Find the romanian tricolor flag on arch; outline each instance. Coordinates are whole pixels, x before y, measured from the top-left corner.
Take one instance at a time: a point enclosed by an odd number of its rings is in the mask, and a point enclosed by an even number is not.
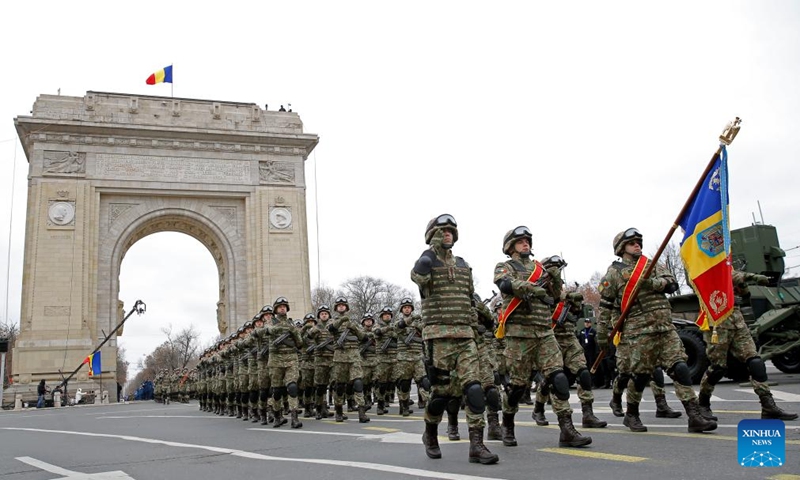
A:
[[[172,70],[174,66],[170,65],[150,75],[146,80],[146,84],[150,85],[154,85],[158,83],[172,83]]]
[[[734,301],[730,255],[730,229],[728,215],[728,191],[727,152],[723,144],[720,154],[686,213],[679,222],[684,234],[680,250],[689,281],[699,300],[701,312],[696,322],[701,330],[707,330],[728,318],[733,311]]]
[[[89,365],[89,370],[88,374],[90,378],[91,377],[101,374],[101,352],[96,352],[96,353],[88,355],[82,363]]]

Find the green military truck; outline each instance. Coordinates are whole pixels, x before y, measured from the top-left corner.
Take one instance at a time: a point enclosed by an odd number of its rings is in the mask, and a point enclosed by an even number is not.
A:
[[[756,224],[731,231],[731,246],[733,267],[738,270],[769,276],[770,281],[767,286],[750,285],[750,298],[736,298],[762,359],[771,360],[775,367],[784,373],[800,373],[800,278],[783,278],[785,271],[785,252],[780,247],[776,228],[769,225]],[[695,323],[699,310],[698,300],[694,294],[670,296],[673,312],[673,323],[676,327],[689,357],[688,362],[694,383],[698,383],[709,364],[702,335]],[[746,365],[729,357],[726,376],[736,381],[749,379]]]

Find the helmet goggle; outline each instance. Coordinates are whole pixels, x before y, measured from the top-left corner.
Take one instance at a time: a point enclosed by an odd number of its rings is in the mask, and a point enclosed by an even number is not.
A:
[[[622,241],[627,241],[639,237],[637,238],[642,238],[642,234],[635,228],[630,228],[624,231],[622,238]]]
[[[558,267],[566,266],[568,264],[558,255],[554,255],[547,258],[542,261],[542,264],[547,267],[553,266]]]
[[[532,237],[532,234],[529,228],[525,226],[519,226],[513,230],[512,235],[515,237],[525,236]]]
[[[457,227],[457,223],[453,216],[449,214],[442,214],[435,219],[433,225],[436,226],[448,226]]]

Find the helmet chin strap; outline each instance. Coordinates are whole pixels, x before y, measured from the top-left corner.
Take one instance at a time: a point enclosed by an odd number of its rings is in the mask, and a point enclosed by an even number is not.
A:
[[[446,243],[442,242],[441,246],[444,250],[448,250],[452,248],[453,247],[453,243]]]
[[[525,252],[519,253],[520,257],[527,259],[532,255],[532,252],[528,251],[529,252]]]

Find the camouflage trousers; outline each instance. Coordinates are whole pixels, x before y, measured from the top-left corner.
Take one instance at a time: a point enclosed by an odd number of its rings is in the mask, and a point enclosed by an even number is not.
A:
[[[362,380],[365,385],[371,385],[377,381],[377,362],[366,360],[362,363],[362,369],[363,375]]]
[[[576,337],[572,335],[555,334],[562,356],[564,368],[569,371],[572,375],[577,376],[579,371],[587,368],[586,360],[583,349]],[[595,400],[591,389],[584,389],[581,384],[577,381],[577,393],[581,404],[591,403]],[[543,391],[543,382],[538,382],[536,390],[536,402],[546,403],[547,399]]]
[[[616,348],[616,364],[617,370],[620,374],[614,378],[612,387],[614,395],[620,396],[628,387],[628,381],[623,385],[620,378],[630,379],[631,373],[630,363],[628,354],[630,347],[628,343],[621,342]],[[659,386],[654,380],[650,380],[649,385],[655,397],[664,396],[666,392],[665,387]]]
[[[375,379],[377,383],[393,383],[397,379],[395,366],[397,361],[395,355],[388,356],[387,354],[379,357],[375,375]]]
[[[273,408],[277,409],[281,407],[280,403],[284,398],[285,387],[293,383],[297,384],[299,375],[298,363],[296,354],[288,353],[282,353],[280,354],[271,354],[269,361],[269,374],[273,392],[272,399],[274,403]],[[298,396],[287,395],[290,410],[296,410],[298,407]]]
[[[450,372],[450,381],[443,385],[433,381],[431,397],[449,397],[462,395],[465,387],[474,382],[480,382],[480,364],[476,342],[471,338],[435,338],[426,340],[427,344],[432,345],[432,366],[441,371]],[[473,412],[468,404],[465,410],[467,423],[470,428],[475,427],[485,427],[484,413]],[[434,415],[430,412],[431,402],[425,410],[424,418],[426,423],[440,423],[442,419],[442,414]]]
[[[557,340],[552,333],[538,338],[505,337],[506,344],[504,354],[510,385],[526,387],[530,385],[531,372],[536,369],[546,380],[554,372],[563,371],[564,367],[562,356]],[[553,412],[557,414],[566,413],[571,414],[572,410],[568,400],[560,400],[551,391],[550,396]],[[511,406],[508,400],[508,395],[503,395],[503,413],[516,414],[518,410],[518,405]]]
[[[723,369],[727,367],[727,361],[729,353],[737,360],[744,363],[751,358],[759,356],[755,344],[749,330],[742,319],[741,325],[733,319],[728,322],[735,322],[732,329],[728,325],[726,328],[717,327],[718,341],[715,345],[711,343],[712,330],[703,333],[706,344],[706,353],[711,366]],[[758,382],[751,377],[750,381],[754,391],[759,397],[768,395],[772,392],[766,382]],[[708,378],[711,367],[705,372],[701,381],[700,388],[701,393],[711,395],[716,387],[710,383]]]
[[[354,362],[334,362],[331,373],[331,380],[336,383],[333,397],[335,406],[343,406],[346,396],[344,385],[351,384],[357,379],[363,379],[363,369],[360,361]],[[353,397],[358,407],[365,406],[364,392],[354,392]]]
[[[315,393],[315,403],[318,405],[327,405],[326,393],[329,386],[332,382],[332,364],[333,356],[328,356],[316,355],[314,361],[315,366],[314,373],[314,383],[316,388]]]
[[[630,371],[633,375],[652,375],[654,369],[658,366],[666,367],[668,372],[677,362],[685,362],[688,358],[676,329],[672,328],[666,331],[642,334],[638,335],[627,333],[623,335],[617,349],[618,356],[622,346],[623,354],[627,354]],[[682,402],[696,399],[696,394],[690,385],[684,385],[680,383],[672,376],[676,395]],[[627,385],[627,403],[640,403],[642,398],[642,391],[637,390],[632,379]]]

